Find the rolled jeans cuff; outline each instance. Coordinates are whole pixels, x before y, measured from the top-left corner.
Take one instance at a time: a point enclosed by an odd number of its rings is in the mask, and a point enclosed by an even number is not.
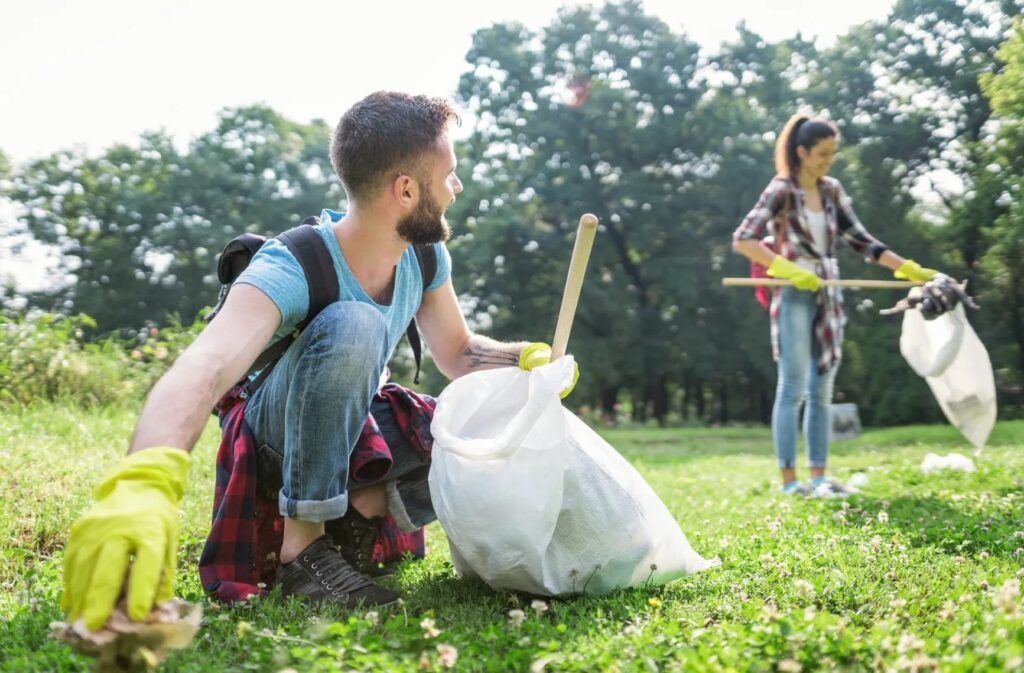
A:
[[[795,469],[796,465],[795,466],[795,461],[788,461],[779,460],[778,465],[779,469]]]
[[[348,508],[348,493],[343,493],[327,500],[296,500],[285,497],[283,490],[278,494],[279,510],[282,516],[292,519],[314,523],[320,523],[343,517]]]

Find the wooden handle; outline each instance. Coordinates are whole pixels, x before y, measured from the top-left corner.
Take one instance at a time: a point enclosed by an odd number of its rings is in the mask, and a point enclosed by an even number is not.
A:
[[[565,355],[568,340],[575,314],[582,285],[597,229],[598,221],[597,217],[589,213],[583,215],[580,219],[566,281],[552,345],[551,362]]]
[[[924,284],[916,281],[859,279],[821,279],[821,285],[825,287],[859,288],[894,289],[907,289]],[[728,277],[722,279],[722,285],[729,287],[787,287],[792,285],[791,280],[768,278],[736,278]]]

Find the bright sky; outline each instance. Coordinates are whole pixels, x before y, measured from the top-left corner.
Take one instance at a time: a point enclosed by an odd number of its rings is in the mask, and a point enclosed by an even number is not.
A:
[[[18,162],[81,143],[94,153],[118,141],[134,141],[142,131],[164,127],[183,142],[215,126],[215,113],[223,107],[263,102],[298,122],[320,117],[332,124],[350,104],[372,91],[385,88],[450,96],[465,66],[463,59],[474,30],[495,22],[518,21],[537,29],[549,24],[561,2],[546,0],[415,2],[404,0],[294,0],[290,2],[255,0],[24,0],[5,2],[0,14],[0,150]],[[645,9],[710,49],[735,36],[735,26],[741,21],[772,41],[800,32],[830,41],[853,25],[886,16],[895,0],[861,0],[843,3],[808,0],[646,0]]]
[[[537,30],[549,24],[562,2],[547,0],[412,2],[408,0],[276,0],[13,0],[0,7],[0,149],[18,163],[79,144],[95,154],[116,142],[133,142],[143,131],[165,128],[182,144],[215,126],[217,112],[224,107],[263,102],[297,122],[320,118],[332,124],[352,103],[378,88],[451,96],[466,65],[464,59],[474,30],[498,22],[517,21]],[[861,0],[843,3],[812,0],[647,0],[645,8],[711,51],[733,37],[740,21],[771,41],[801,33],[827,43],[856,24],[886,16],[895,0]],[[12,277],[21,290],[42,289],[54,282],[57,257],[16,229],[13,204],[0,202],[0,283]]]

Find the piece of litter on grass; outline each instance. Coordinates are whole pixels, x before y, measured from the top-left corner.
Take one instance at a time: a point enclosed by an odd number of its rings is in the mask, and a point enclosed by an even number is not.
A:
[[[929,453],[925,457],[921,465],[921,470],[926,474],[937,471],[946,469],[967,472],[974,472],[976,468],[973,461],[970,458],[957,453],[951,453],[946,456],[940,456],[934,453]]]
[[[142,621],[133,621],[127,616],[124,601],[119,602],[105,625],[96,632],[89,631],[81,618],[72,624],[57,621],[51,625],[54,637],[68,644],[78,652],[95,657],[93,668],[94,673],[136,673],[153,670],[167,655],[169,650],[183,648],[191,643],[199,627],[202,617],[202,606],[175,598],[157,605]]]
[[[862,488],[868,484],[869,480],[867,476],[864,472],[857,472],[850,477],[847,481],[847,486],[855,488]]]

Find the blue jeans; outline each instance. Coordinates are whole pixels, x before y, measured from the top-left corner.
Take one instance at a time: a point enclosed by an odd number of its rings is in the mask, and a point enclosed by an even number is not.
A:
[[[258,444],[268,446],[282,457],[282,486],[277,497],[282,516],[310,522],[324,522],[342,517],[348,509],[348,492],[351,488],[349,462],[366,419],[371,409],[395,462],[384,481],[391,513],[402,530],[413,530],[434,519],[427,482],[429,461],[404,441],[387,403],[372,403],[387,359],[387,327],[383,316],[376,308],[361,302],[346,301],[333,303],[322,311],[297,338],[247,404],[244,416]],[[362,481],[358,487],[373,485]]]
[[[795,468],[799,413],[801,404],[805,401],[803,428],[809,467],[824,468],[827,463],[830,426],[829,409],[832,397],[833,385],[838,366],[822,374],[818,374],[814,353],[814,322],[817,308],[815,293],[788,287],[783,289],[777,318],[778,322],[780,355],[778,363],[778,381],[772,416],[772,427],[778,466],[783,469]]]

